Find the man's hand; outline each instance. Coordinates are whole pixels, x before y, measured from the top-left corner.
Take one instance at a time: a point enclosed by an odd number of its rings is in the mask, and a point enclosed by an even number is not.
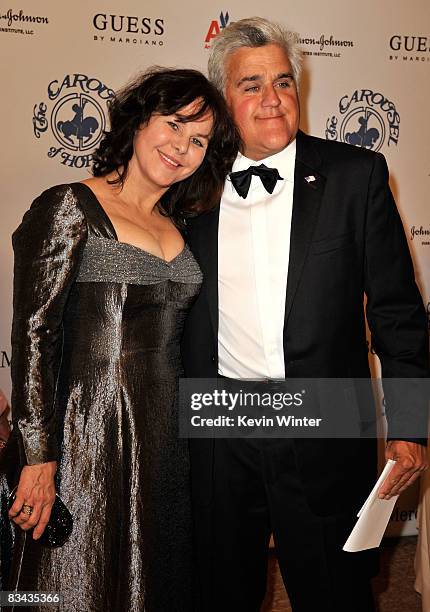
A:
[[[397,461],[395,465],[381,487],[379,493],[379,498],[384,499],[389,499],[393,496],[400,494],[408,487],[428,468],[427,453],[427,449],[425,446],[412,442],[397,440],[392,440],[387,443],[385,451],[385,456],[386,460],[391,459]]]

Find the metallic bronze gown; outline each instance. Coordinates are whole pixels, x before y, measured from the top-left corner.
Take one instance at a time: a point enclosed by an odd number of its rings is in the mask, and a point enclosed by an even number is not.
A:
[[[44,549],[27,535],[21,564],[15,554],[12,575],[19,576],[18,589],[61,592],[65,600],[60,609],[70,612],[133,611],[158,612],[189,612],[191,608],[191,544],[188,449],[186,441],[178,438],[176,394],[178,377],[181,371],[179,345],[184,318],[199,289],[202,274],[187,247],[170,263],[135,247],[118,242],[114,228],[90,189],[81,182],[50,188],[33,203],[13,237],[15,256],[14,306],[12,345],[13,410],[22,463],[34,464],[58,459],[57,490],[74,517],[74,529],[69,541],[61,549]],[[17,551],[23,543],[23,532],[19,529]]]

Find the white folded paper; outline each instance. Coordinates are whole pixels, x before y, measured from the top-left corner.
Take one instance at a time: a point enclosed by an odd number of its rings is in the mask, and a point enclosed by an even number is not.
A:
[[[389,459],[383,471],[377,481],[365,503],[357,515],[359,518],[344,546],[343,550],[349,552],[355,552],[377,547],[379,546],[398,497],[394,496],[389,500],[379,499],[378,494],[379,489],[386,478],[392,469],[396,462]]]

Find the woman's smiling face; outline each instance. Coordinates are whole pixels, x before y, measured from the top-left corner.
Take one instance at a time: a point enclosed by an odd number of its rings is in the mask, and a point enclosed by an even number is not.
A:
[[[197,120],[189,121],[183,121],[184,118],[197,112],[202,101],[197,99],[173,115],[164,115],[156,114],[152,115],[148,123],[144,125],[136,132],[134,140],[134,152],[130,162],[129,171],[140,173],[140,178],[151,188],[167,188],[173,184],[186,178],[196,171],[203,161],[205,156],[213,126],[213,119],[210,111]]]

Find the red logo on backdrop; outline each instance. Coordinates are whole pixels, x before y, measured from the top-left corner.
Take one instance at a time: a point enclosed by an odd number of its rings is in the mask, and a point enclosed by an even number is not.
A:
[[[222,11],[220,14],[219,20],[211,20],[205,39],[205,48],[209,49],[211,45],[211,41],[219,34],[221,30],[227,26],[229,22],[229,13],[227,12],[224,14]]]

